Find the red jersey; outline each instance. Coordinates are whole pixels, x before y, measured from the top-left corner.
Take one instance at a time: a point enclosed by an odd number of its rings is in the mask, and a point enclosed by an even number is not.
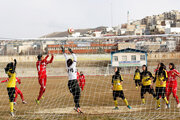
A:
[[[85,76],[83,75],[79,75],[79,77],[80,85],[83,86],[85,85]]]
[[[82,91],[83,91],[85,84],[85,76],[83,75],[79,75],[79,85]]]
[[[47,64],[52,63],[54,56],[51,57],[50,61],[47,61],[47,59],[49,56],[48,54],[43,60],[39,61],[36,62],[37,72],[38,70],[38,75],[45,74],[46,74],[46,68]]]
[[[80,75],[78,71],[77,74],[77,79],[79,83],[79,75]]]
[[[180,74],[177,70],[173,69],[174,70],[167,71],[168,75],[168,81],[167,82],[173,81],[177,81],[177,77],[175,76],[180,76]]]

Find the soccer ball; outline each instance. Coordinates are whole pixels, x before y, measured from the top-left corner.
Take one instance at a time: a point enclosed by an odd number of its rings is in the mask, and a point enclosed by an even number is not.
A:
[[[69,28],[68,31],[69,34],[71,34],[75,31],[74,30],[73,28]]]

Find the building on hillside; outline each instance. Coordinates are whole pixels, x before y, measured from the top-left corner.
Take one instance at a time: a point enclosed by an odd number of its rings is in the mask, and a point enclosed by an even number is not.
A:
[[[69,36],[72,37],[80,37],[81,36],[80,32],[76,32],[74,33],[73,33]]]
[[[101,31],[96,31],[91,34],[95,37],[101,37]]]
[[[159,49],[164,49],[164,46],[166,46],[166,43],[164,42],[159,38],[159,40],[157,37],[155,42],[145,41],[140,41],[136,42],[136,49],[148,51],[153,51],[156,52],[154,51],[159,51]]]
[[[122,42],[118,43],[118,50],[126,49],[127,48],[131,48],[135,49],[136,47],[135,43],[125,42]]]
[[[167,47],[171,53],[173,51],[176,49],[176,41],[170,40],[172,41],[167,41],[166,43]]]
[[[180,27],[170,27],[172,28],[168,28],[165,30],[165,34],[180,34]]]

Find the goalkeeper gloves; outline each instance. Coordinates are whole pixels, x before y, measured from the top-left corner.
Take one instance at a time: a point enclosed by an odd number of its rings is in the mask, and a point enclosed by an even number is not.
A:
[[[72,49],[70,48],[68,48],[69,52],[72,53],[73,53]]]
[[[63,46],[61,46],[62,52],[65,53],[65,50]]]

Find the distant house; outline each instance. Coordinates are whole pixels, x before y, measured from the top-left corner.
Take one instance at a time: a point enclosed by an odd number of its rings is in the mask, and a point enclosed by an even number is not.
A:
[[[126,67],[141,66],[145,64],[146,66],[147,64],[147,52],[145,51],[135,49],[129,48],[125,49],[123,49],[118,51],[112,52],[111,53],[111,65],[114,67]]]

